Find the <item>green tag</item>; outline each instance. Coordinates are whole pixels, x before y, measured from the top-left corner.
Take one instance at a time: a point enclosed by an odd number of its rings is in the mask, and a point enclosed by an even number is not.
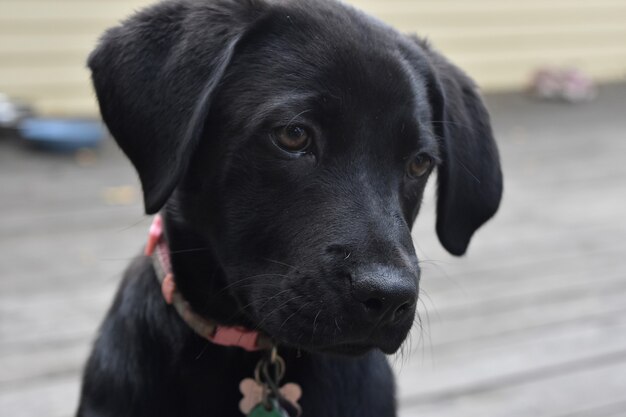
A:
[[[248,415],[247,417],[283,417],[288,416],[282,412],[280,408],[275,401],[272,401],[272,408],[268,411],[262,403],[257,405]]]

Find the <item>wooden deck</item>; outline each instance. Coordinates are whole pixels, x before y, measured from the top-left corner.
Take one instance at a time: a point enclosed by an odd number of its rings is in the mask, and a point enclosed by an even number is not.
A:
[[[414,234],[424,269],[423,292],[420,313],[423,331],[417,325],[403,353],[392,358],[398,373],[402,417],[516,417],[605,417],[626,415],[626,112],[626,85],[604,86],[597,101],[579,106],[536,102],[514,94],[488,97],[502,154],[506,179],[505,199],[498,217],[478,234],[466,258],[456,259],[444,253],[433,235],[433,193],[429,193]],[[143,243],[149,220],[142,215],[138,195],[123,186],[137,187],[133,171],[114,146],[109,142],[94,161],[34,152],[11,140],[0,140],[0,416],[70,417],[76,407],[79,374],[98,324],[109,303],[123,268]]]

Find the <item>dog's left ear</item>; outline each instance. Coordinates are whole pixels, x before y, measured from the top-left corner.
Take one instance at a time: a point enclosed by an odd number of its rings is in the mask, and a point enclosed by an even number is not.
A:
[[[190,158],[203,133],[204,126],[214,94],[233,56],[237,45],[265,8],[263,0],[216,0],[211,2],[178,1],[161,3],[143,10],[121,24],[107,31],[88,61],[102,116],[114,138],[136,168],[142,184],[146,214],[153,214],[163,206],[173,191],[187,167]]]
[[[475,231],[495,214],[501,202],[503,183],[498,151],[492,132],[489,115],[474,83],[466,74],[433,49],[424,41],[416,37],[411,39],[420,51],[416,58],[414,47],[412,63],[427,82],[429,100],[432,110],[433,128],[440,142],[441,163],[438,169],[437,234],[442,245],[452,254],[459,256],[464,254]]]

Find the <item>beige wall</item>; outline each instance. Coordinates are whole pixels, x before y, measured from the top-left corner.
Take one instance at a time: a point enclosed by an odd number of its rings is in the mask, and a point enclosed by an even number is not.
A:
[[[366,10],[406,32],[416,32],[431,39],[433,43],[467,71],[487,90],[518,89],[523,88],[534,68],[541,65],[577,66],[595,77],[599,81],[626,80],[626,0],[355,0],[350,2]],[[84,65],[86,56],[103,30],[149,1],[143,0],[0,0],[0,91],[30,100],[45,114],[94,114],[96,107]]]

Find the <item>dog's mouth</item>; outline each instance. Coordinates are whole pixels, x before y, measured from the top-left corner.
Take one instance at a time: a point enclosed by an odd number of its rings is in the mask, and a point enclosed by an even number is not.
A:
[[[300,340],[296,341],[289,337],[283,334],[282,337],[277,337],[269,332],[264,332],[277,343],[283,346],[314,353],[348,356],[361,356],[373,350],[377,349],[386,354],[392,354],[396,353],[405,340],[402,334],[386,335],[378,335],[369,337],[346,338],[342,340],[334,340],[334,338],[323,340],[318,339],[309,343],[304,343]]]
[[[359,356],[365,354],[371,350],[378,349],[386,354],[393,354],[398,350],[404,341],[404,338],[394,338],[395,340],[390,339],[380,340],[369,340],[365,342],[349,342],[318,346],[312,346],[307,349],[316,352],[352,356]]]
[[[402,301],[394,301],[394,293],[388,298],[371,298],[367,303],[355,298],[348,281],[328,280],[334,283],[334,287],[325,288],[320,285],[320,279],[293,279],[269,283],[263,281],[258,284],[246,281],[246,287],[231,289],[231,294],[235,296],[245,326],[259,331],[279,345],[313,353],[359,356],[376,349],[388,354],[394,354],[405,340],[413,324],[416,293],[415,284],[405,286],[410,289],[403,292],[413,296],[399,297]],[[389,277],[389,281],[403,282],[394,275]],[[388,307],[384,302],[396,302]]]
[[[359,356],[363,355],[372,350],[376,348],[376,346],[368,344],[344,343],[346,344],[341,344],[323,347],[315,349],[315,351],[323,353],[342,355],[351,356]]]
[[[293,338],[293,333],[305,333],[310,334],[313,329],[303,329],[301,328],[294,332],[283,328],[273,332],[272,326],[264,328],[257,327],[257,329],[263,333],[279,345],[313,353],[317,353],[348,356],[361,356],[373,350],[378,349],[386,354],[394,354],[400,347],[408,335],[408,331],[376,332],[373,335],[369,330],[365,332],[369,334],[366,338],[363,334],[353,337],[346,335],[338,339],[335,337],[318,337],[307,342],[298,337]]]
[[[394,354],[404,342],[413,323],[412,316],[408,314],[400,320],[384,326],[358,322],[358,318],[354,318],[349,321],[323,318],[313,312],[302,317],[298,317],[298,307],[293,311],[289,310],[268,319],[266,315],[258,315],[264,317],[260,322],[252,319],[246,324],[259,331],[280,345],[313,353],[317,353],[350,356],[360,356],[377,349],[386,354]]]

